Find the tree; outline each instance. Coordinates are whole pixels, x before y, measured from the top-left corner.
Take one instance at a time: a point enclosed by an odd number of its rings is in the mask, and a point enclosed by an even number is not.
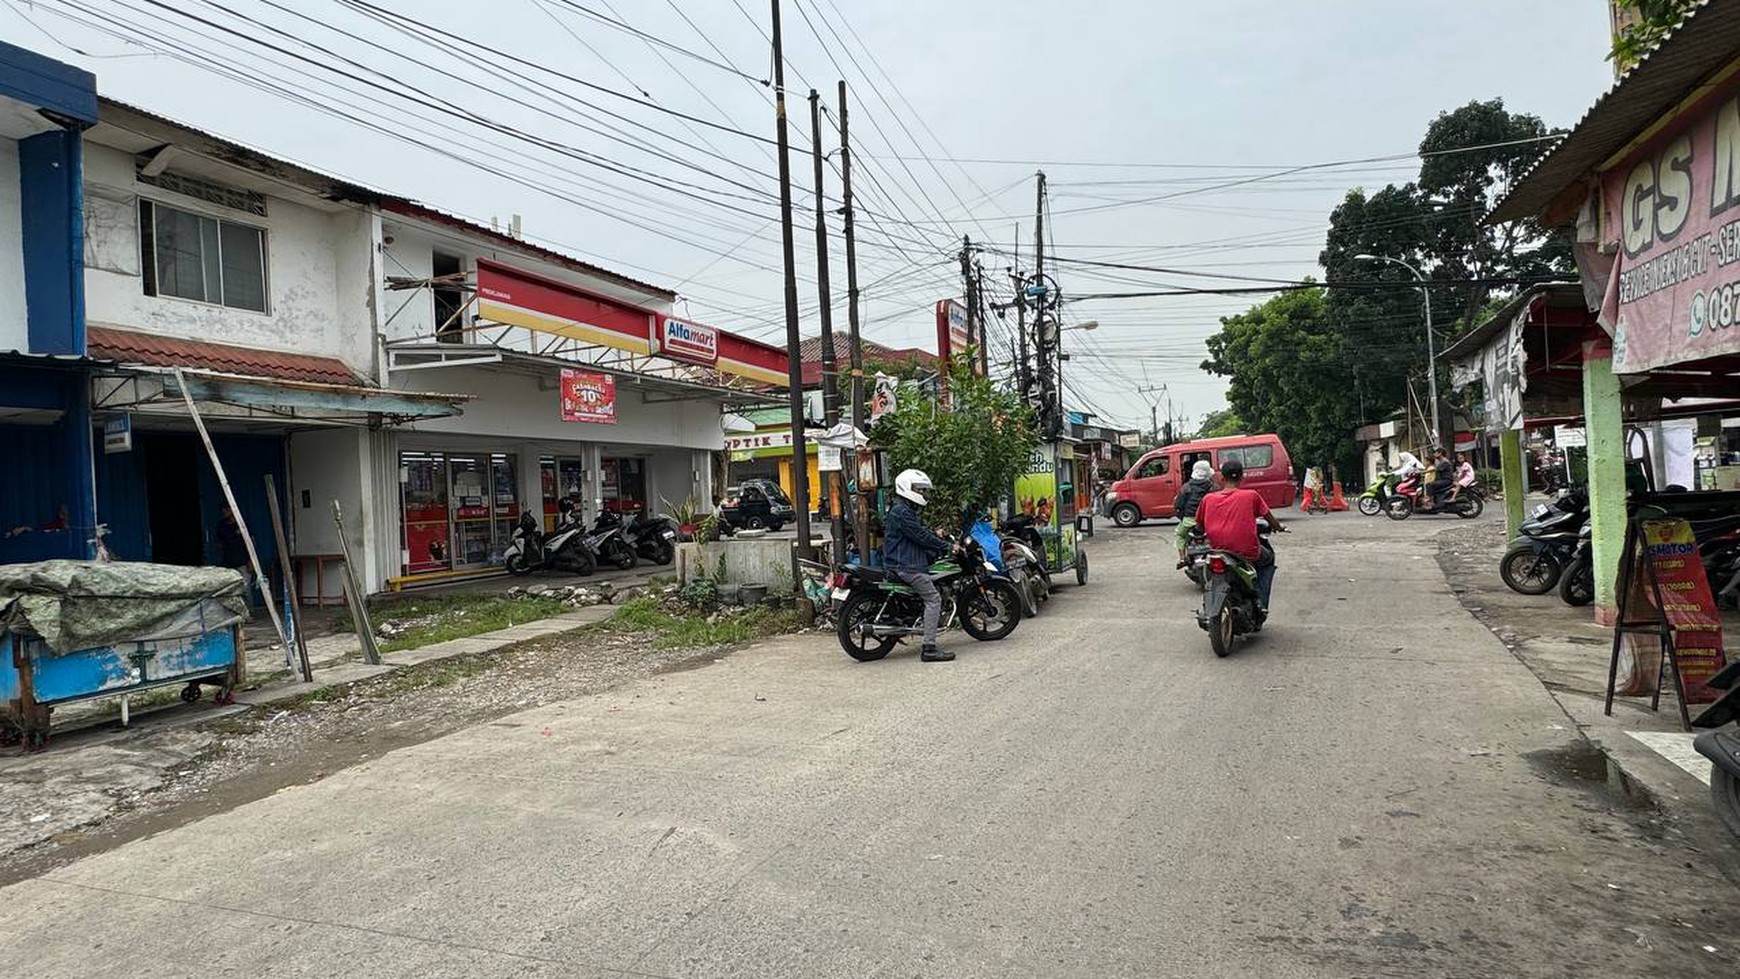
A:
[[[1609,58],[1622,72],[1630,70],[1695,8],[1701,5],[1704,0],[1615,0],[1616,13],[1630,13],[1634,20],[1615,31]]]
[[[1209,412],[1205,415],[1195,437],[1199,439],[1226,437],[1249,433],[1250,429],[1233,408],[1228,408]]]
[[[897,471],[914,467],[927,473],[935,484],[929,508],[952,519],[968,511],[981,512],[1010,493],[1016,478],[1025,472],[1040,440],[1034,415],[1013,393],[999,388],[991,379],[977,376],[962,362],[949,373],[947,408],[934,400],[915,396],[901,396],[893,413],[879,423],[872,435],[875,442],[887,450],[889,463]]]

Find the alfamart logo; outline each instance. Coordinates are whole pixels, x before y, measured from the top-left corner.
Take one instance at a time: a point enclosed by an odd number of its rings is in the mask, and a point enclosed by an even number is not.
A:
[[[661,341],[661,351],[668,354],[709,363],[715,362],[718,354],[718,332],[712,328],[667,318],[663,322]]]

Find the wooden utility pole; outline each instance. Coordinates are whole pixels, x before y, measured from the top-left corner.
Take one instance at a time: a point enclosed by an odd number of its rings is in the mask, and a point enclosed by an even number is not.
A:
[[[798,575],[797,560],[811,554],[810,502],[801,365],[801,344],[792,216],[792,197],[781,25],[781,0],[771,0],[771,38],[773,50],[777,145],[786,328],[788,353],[788,392],[790,407],[792,451],[792,478],[797,542],[793,554],[793,574]]]
[[[855,430],[868,429],[866,410],[859,311],[859,289],[857,275],[848,122],[847,84],[841,79],[838,83],[838,103],[842,184],[842,212],[847,271],[851,419]],[[860,561],[868,564],[869,533],[868,512],[869,495],[875,488],[865,486],[859,481],[853,509],[854,538]],[[856,449],[849,458],[856,481],[859,470]]]
[[[826,209],[821,117],[818,91],[811,89],[809,95],[811,112],[819,304],[821,337],[820,374],[825,425],[831,429],[839,423],[838,379],[832,323],[828,238],[825,217]],[[837,564],[845,561],[843,482],[840,470],[832,470],[821,475],[826,483],[830,514],[830,545],[833,562]]]

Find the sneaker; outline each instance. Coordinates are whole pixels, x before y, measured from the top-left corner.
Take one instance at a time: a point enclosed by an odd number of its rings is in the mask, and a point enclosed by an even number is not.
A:
[[[940,650],[936,647],[927,645],[921,649],[921,662],[946,662],[955,660],[955,655],[951,652],[944,650]]]

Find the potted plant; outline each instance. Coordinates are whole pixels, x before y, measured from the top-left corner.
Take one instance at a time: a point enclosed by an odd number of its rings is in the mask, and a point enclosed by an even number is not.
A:
[[[698,506],[694,498],[690,497],[675,505],[666,500],[661,500],[667,510],[670,517],[676,522],[681,539],[685,541],[692,541],[696,539],[696,534],[699,527]]]

